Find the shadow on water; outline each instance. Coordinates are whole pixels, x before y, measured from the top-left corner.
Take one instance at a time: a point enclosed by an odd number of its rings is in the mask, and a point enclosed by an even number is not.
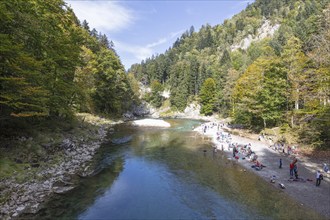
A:
[[[108,166],[104,168],[96,175],[92,177],[88,178],[81,178],[78,186],[72,190],[65,194],[60,194],[54,195],[50,201],[45,204],[45,208],[41,209],[35,216],[25,216],[25,218],[32,219],[74,219],[80,213],[84,211],[95,202],[98,197],[103,195],[111,184],[115,181],[118,176],[123,169],[124,164],[124,160],[122,156],[118,156],[111,159],[105,160]]]
[[[270,186],[264,180],[238,165],[222,152],[214,152],[210,143],[201,136],[191,131],[192,127],[196,126],[201,122],[189,120],[168,120],[173,126],[169,129],[138,128],[127,125],[119,125],[115,127],[115,133],[110,135],[110,139],[132,136],[131,142],[116,145],[111,143],[104,144],[95,158],[96,166],[101,167],[101,172],[90,178],[81,179],[79,186],[67,194],[55,196],[36,217],[36,219],[45,218],[62,219],[83,218],[81,219],[99,218],[102,211],[107,218],[135,219],[140,218],[195,218],[230,219],[235,218],[254,219],[258,218],[267,219],[320,219],[321,217],[312,210],[302,207],[283,192]],[[106,203],[102,207],[99,203]],[[124,192],[122,186],[126,186]]]

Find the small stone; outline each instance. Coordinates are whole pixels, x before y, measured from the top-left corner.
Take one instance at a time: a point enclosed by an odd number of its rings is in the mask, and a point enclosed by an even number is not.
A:
[[[62,194],[67,192],[68,191],[72,190],[74,187],[70,186],[71,187],[55,187],[53,188],[53,192],[57,194]]]
[[[21,203],[25,203],[25,202],[29,201],[29,197],[25,196],[26,197],[22,197],[20,200]]]
[[[10,205],[11,207],[15,205],[15,203],[12,199],[9,203],[9,207]]]
[[[25,206],[18,206],[16,209],[17,212],[22,212],[25,208]]]
[[[12,199],[16,201],[17,199],[18,198],[16,193],[14,192],[12,195]]]
[[[42,194],[38,196],[36,200],[39,202],[42,202],[46,199],[44,197],[46,196]]]

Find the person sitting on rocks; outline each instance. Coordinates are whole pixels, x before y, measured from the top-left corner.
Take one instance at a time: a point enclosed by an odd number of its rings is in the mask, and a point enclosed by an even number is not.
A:
[[[247,145],[244,145],[244,146],[240,148],[240,152],[244,154],[246,153],[247,149]]]
[[[251,155],[252,156],[251,161],[253,162],[257,161],[258,156],[254,153],[253,156]]]
[[[260,170],[264,167],[266,167],[264,165],[257,160],[256,160],[255,164],[255,168],[256,170]]]
[[[250,147],[249,148],[248,146],[247,151],[246,157],[250,157],[253,152],[252,151]]]
[[[257,160],[255,163],[256,166],[259,167],[261,166],[261,163]]]

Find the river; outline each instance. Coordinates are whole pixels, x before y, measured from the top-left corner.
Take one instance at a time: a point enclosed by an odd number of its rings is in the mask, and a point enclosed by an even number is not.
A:
[[[110,134],[110,140],[118,140],[125,137],[129,142],[116,144],[109,142],[103,144],[94,159],[94,163],[100,171],[97,175],[87,178],[81,178],[77,187],[73,190],[63,195],[55,195],[35,217],[37,219],[190,219],[283,219],[314,219],[319,216],[313,211],[302,207],[280,190],[275,188],[248,170],[244,172],[243,168],[233,161],[228,159],[228,155],[213,151],[211,143],[203,137],[192,131],[192,128],[200,125],[200,121],[177,119],[166,120],[171,123],[171,128],[145,128],[132,126],[128,123],[114,126],[115,132]]]

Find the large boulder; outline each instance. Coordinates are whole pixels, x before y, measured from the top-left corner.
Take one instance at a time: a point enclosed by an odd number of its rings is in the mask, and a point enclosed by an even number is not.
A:
[[[185,108],[184,113],[185,117],[194,118],[199,118],[200,116],[200,112],[201,106],[199,104],[195,103],[192,103],[190,104]]]
[[[124,118],[129,119],[136,119],[136,117],[141,117],[152,114],[151,113],[151,106],[146,103],[142,103],[138,105],[133,105],[133,106],[131,110],[124,113],[123,116]]]

